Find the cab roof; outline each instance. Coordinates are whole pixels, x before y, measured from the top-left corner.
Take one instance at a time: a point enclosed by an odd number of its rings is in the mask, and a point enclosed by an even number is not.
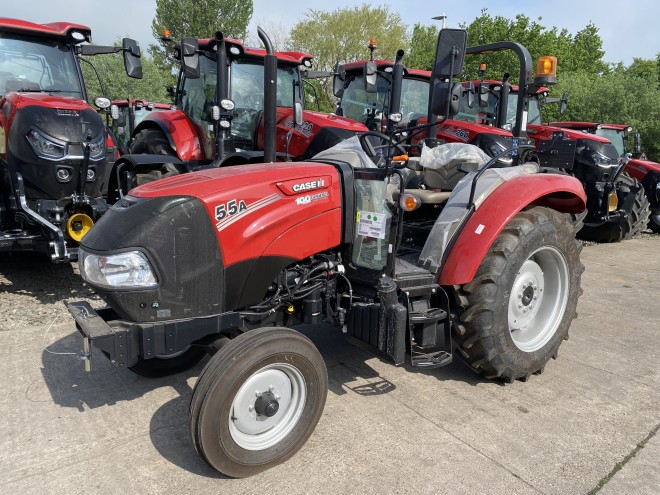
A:
[[[237,48],[240,52],[237,56],[242,56],[248,58],[263,59],[266,55],[266,50],[262,48],[248,47],[241,42],[237,40],[229,38],[224,39],[228,52],[233,48]],[[294,51],[276,51],[274,54],[280,62],[287,63],[291,65],[301,65],[307,60],[311,61],[313,56],[307,53]],[[215,38],[198,39],[199,50],[212,51],[215,44]]]
[[[430,79],[432,73],[429,71],[417,69],[411,69],[404,66],[404,73],[405,75],[423,78],[431,80]],[[356,71],[362,71],[364,67],[364,63],[368,60],[359,60],[361,61],[349,62],[342,65],[347,72]],[[373,61],[377,64],[377,70],[384,70],[388,67],[392,67],[396,64],[392,61],[381,59],[377,59]]]
[[[87,41],[91,41],[91,30],[88,26],[67,22],[56,22],[44,24],[38,24],[26,21],[10,18],[0,18],[0,32],[9,32],[25,34],[29,34],[46,37],[51,39],[56,38],[68,39],[70,31],[78,31],[85,35]]]

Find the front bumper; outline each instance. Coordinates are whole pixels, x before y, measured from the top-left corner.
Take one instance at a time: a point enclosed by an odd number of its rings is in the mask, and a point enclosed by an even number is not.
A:
[[[195,318],[149,323],[137,323],[118,319],[118,315],[109,307],[96,310],[84,301],[64,303],[76,322],[76,326],[83,338],[83,352],[81,356],[85,364],[85,371],[92,371],[92,346],[103,352],[112,364],[120,368],[127,368],[136,364],[140,358],[148,359],[184,351],[193,343],[203,338],[241,327],[242,319],[238,313],[229,313],[201,318]]]

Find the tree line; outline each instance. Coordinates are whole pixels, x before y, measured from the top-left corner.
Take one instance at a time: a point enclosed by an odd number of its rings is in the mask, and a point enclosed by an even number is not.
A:
[[[654,59],[635,58],[630,65],[606,63],[597,25],[590,23],[573,35],[565,29],[544,26],[541,18],[534,20],[520,13],[513,19],[492,15],[485,8],[475,20],[458,26],[467,29],[469,46],[506,40],[521,43],[529,50],[533,60],[545,54],[558,57],[558,84],[552,88],[552,97],[569,92],[569,104],[565,115],[559,115],[557,108],[549,106],[544,116],[549,120],[572,120],[628,124],[641,133],[643,149],[650,158],[660,162],[660,54]],[[410,30],[400,16],[386,5],[375,6],[365,4],[331,11],[308,9],[305,17],[288,32],[281,26],[267,23],[264,27],[279,50],[303,51],[314,55],[315,69],[331,71],[337,62],[347,62],[369,58],[368,41],[375,38],[377,46],[377,58],[393,60],[396,50],[405,49],[404,64],[410,68],[431,70],[438,33],[438,26],[417,23]],[[92,60],[102,79],[106,96],[116,99],[135,98],[171,103],[166,87],[174,84],[177,66],[160,40],[163,30],[168,29],[176,42],[183,37],[210,38],[217,30],[229,37],[246,40],[247,44],[258,45],[256,36],[248,36],[247,29],[253,10],[251,0],[158,0],[151,30],[156,41],[143,52],[144,79],[137,81],[125,77],[120,57],[102,57]],[[510,53],[497,53],[486,56],[467,57],[464,75],[467,80],[479,78],[478,65],[483,62],[487,64],[487,78],[500,79],[505,72],[510,72],[512,84],[516,82],[518,62]],[[334,112],[336,100],[331,92],[332,78],[312,80],[309,93],[314,95],[314,108]],[[84,72],[92,97],[101,93],[93,71],[85,63]]]

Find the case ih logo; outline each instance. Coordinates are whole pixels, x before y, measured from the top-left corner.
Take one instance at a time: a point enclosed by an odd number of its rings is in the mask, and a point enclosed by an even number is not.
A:
[[[77,117],[79,116],[79,112],[78,110],[68,109],[56,109],[56,113],[58,116],[69,117]]]
[[[295,192],[307,191],[321,188],[325,186],[325,182],[321,177],[320,179],[303,183],[298,184],[294,184],[292,188]]]

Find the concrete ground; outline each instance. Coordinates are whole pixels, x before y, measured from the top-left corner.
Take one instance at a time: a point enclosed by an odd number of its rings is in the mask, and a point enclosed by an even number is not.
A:
[[[12,327],[0,336],[0,494],[180,494],[369,494],[413,493],[418,494],[660,494],[660,258],[660,238],[646,238],[617,244],[589,246],[583,250],[584,290],[568,341],[561,346],[558,360],[550,362],[542,375],[509,386],[479,378],[458,361],[438,370],[419,372],[406,367],[397,368],[345,343],[335,328],[306,329],[320,349],[328,366],[329,392],[324,414],[308,443],[288,462],[260,475],[243,480],[227,479],[206,466],[193,450],[187,424],[188,402],[203,363],[179,377],[149,380],[114,368],[96,351],[94,372],[86,374],[74,355],[82,345],[73,323],[65,317],[39,326]]]

